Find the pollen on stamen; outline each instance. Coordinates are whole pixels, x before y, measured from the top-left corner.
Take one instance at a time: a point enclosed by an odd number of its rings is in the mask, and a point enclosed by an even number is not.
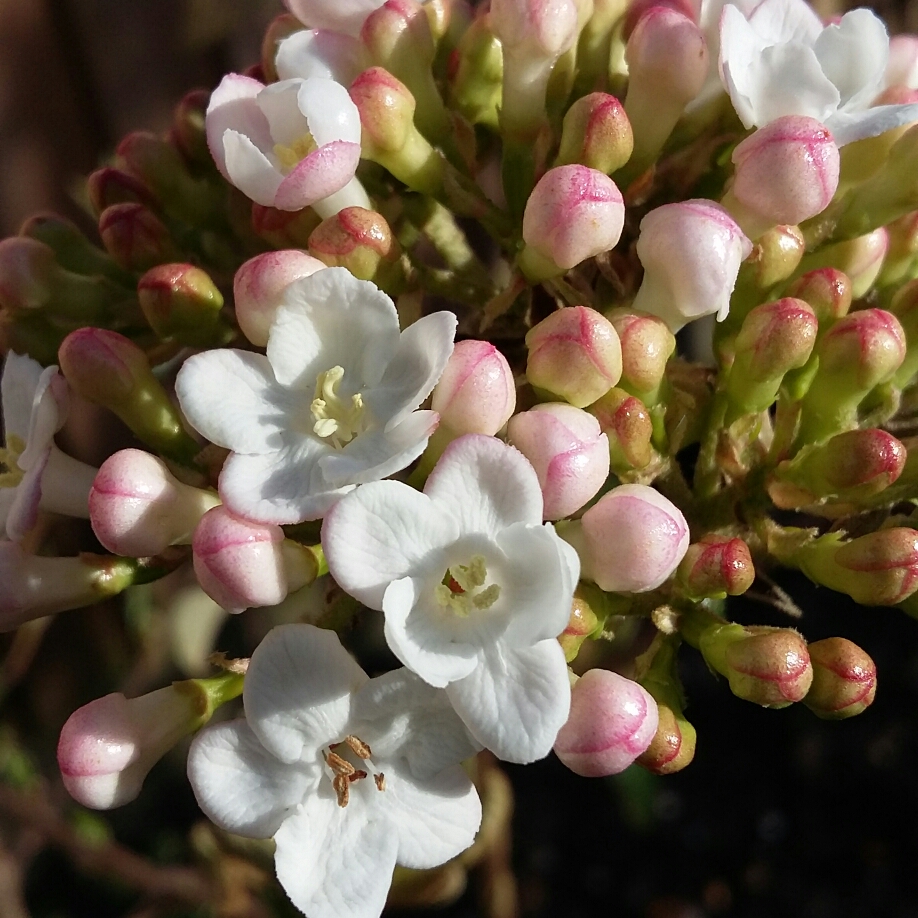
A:
[[[333,779],[333,787],[337,796],[337,802],[339,807],[347,807],[349,800],[349,784],[348,775],[340,774]]]
[[[349,735],[345,737],[344,741],[357,756],[362,759],[369,759],[372,755],[371,750],[369,745],[353,735]]]
[[[357,770],[353,765],[334,752],[330,751],[325,755],[325,760],[336,776],[349,776],[354,774]]]

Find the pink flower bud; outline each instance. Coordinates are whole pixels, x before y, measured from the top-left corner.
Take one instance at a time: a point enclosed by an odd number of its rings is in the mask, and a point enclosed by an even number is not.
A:
[[[489,342],[469,339],[457,342],[440,379],[433,391],[431,408],[440,414],[440,425],[447,428],[457,436],[468,433],[494,435],[504,427],[515,409],[516,393],[512,370],[503,354]]]
[[[236,318],[240,328],[251,343],[263,347],[267,344],[269,331],[277,310],[283,301],[284,292],[293,281],[309,276],[326,266],[321,261],[297,249],[267,252],[244,262],[235,274],[233,285]]]
[[[224,298],[207,273],[200,268],[187,263],[172,263],[156,266],[145,273],[138,283],[138,298],[145,317],[160,338],[173,338],[191,346],[202,346],[212,343]]]
[[[196,695],[181,690],[179,683],[128,701],[124,695],[114,693],[95,700],[75,711],[62,728],[57,751],[58,762],[65,787],[72,797],[84,806],[102,810],[121,806],[135,799],[140,793],[143,782],[153,765],[182,738],[201,723],[201,713]]]
[[[205,117],[210,95],[207,90],[199,89],[188,92],[175,107],[170,128],[170,138],[189,162],[203,165],[212,162],[206,140]]]
[[[571,47],[577,37],[578,13],[576,4],[570,0],[492,0],[490,14],[491,28],[500,40],[505,49],[525,49],[532,58],[547,57],[555,59]]]
[[[583,506],[599,491],[609,474],[610,460],[608,437],[601,432],[599,423],[594,416],[574,406],[558,403],[546,403],[511,417],[508,427],[508,439],[532,464],[537,474],[544,498],[543,518],[556,521],[572,514]]]
[[[618,333],[622,348],[622,376],[620,385],[641,397],[653,396],[648,402],[655,403],[658,388],[663,379],[667,364],[676,347],[675,337],[663,320],[656,316],[636,313],[629,310],[614,310],[607,315]]]
[[[689,544],[689,527],[681,511],[670,501],[654,489],[643,485],[629,484],[614,488],[588,509],[579,522],[580,532],[575,531],[569,539],[580,554],[583,576],[594,581],[601,589],[611,592],[643,592],[657,588],[673,574],[687,551]],[[570,531],[564,530],[559,532],[567,539]]]
[[[812,686],[802,702],[820,718],[836,720],[854,716],[864,711],[874,701],[877,684],[877,669],[871,657],[855,644],[843,638],[834,637],[809,644],[809,651],[814,673]]]
[[[636,251],[646,272],[632,309],[660,316],[674,333],[692,320],[715,312],[720,320],[726,317],[740,264],[752,252],[752,244],[735,222],[722,207],[706,200],[690,200],[660,206],[642,219]]]
[[[311,553],[292,542],[286,542],[283,531],[279,526],[255,523],[233,516],[224,506],[217,506],[205,513],[197,526],[192,540],[194,569],[201,586],[209,596],[230,612],[238,613],[250,607],[277,605],[291,592],[312,581],[317,574],[316,558]]]
[[[116,204],[133,203],[149,206],[153,204],[154,197],[151,191],[143,182],[120,169],[108,166],[95,170],[87,178],[87,190],[91,206],[95,214],[99,216],[108,208]]]
[[[157,555],[173,544],[190,542],[192,533],[203,513],[220,503],[218,495],[181,483],[170,473],[165,463],[148,453],[137,449],[126,449],[116,453],[104,462],[94,480],[89,497],[90,517],[94,533],[104,547],[116,554],[138,558]]]
[[[310,253],[328,267],[346,267],[355,277],[376,282],[380,287],[399,280],[401,248],[384,217],[378,213],[358,206],[343,208],[336,214],[323,221],[310,235],[308,243]]]
[[[725,202],[747,235],[755,239],[777,224],[797,224],[822,212],[832,199],[838,186],[840,158],[838,149],[830,132],[819,122],[806,116],[792,115],[778,118],[757,130],[735,148],[732,157],[736,170],[733,184]]]
[[[852,303],[852,288],[850,280],[847,275],[835,268],[828,267],[811,271],[798,278],[787,290],[788,296],[804,300],[810,305],[817,317],[821,331],[835,320],[847,314]]]
[[[48,245],[31,238],[16,236],[0,240],[0,306],[9,310],[24,310],[40,308],[47,305],[51,298],[53,283],[58,268],[54,252]]]
[[[741,595],[752,585],[755,575],[751,554],[746,543],[740,538],[725,538],[711,533],[690,546],[678,569],[678,580],[692,598],[697,599]]]
[[[817,350],[820,360],[820,373],[830,375],[836,383],[845,378],[850,382],[844,388],[866,391],[887,380],[895,373],[905,357],[905,335],[900,323],[893,314],[879,309],[864,309],[850,314],[837,321],[821,340]]]
[[[668,705],[658,701],[658,728],[648,748],[636,759],[636,763],[656,775],[668,775],[680,771],[689,765],[694,757],[697,739],[696,731],[692,724],[685,719],[681,712],[677,713]]]
[[[558,640],[565,654],[565,658],[569,663],[576,658],[584,641],[599,630],[600,622],[590,606],[583,598],[575,593],[572,604],[571,617],[565,630],[558,636]]]
[[[622,368],[622,355],[620,342],[614,327],[601,313],[584,306],[560,308],[527,332],[525,340],[528,351],[526,375],[532,385],[558,396],[579,408],[583,408],[597,400],[618,382]]]
[[[124,203],[110,205],[99,217],[99,232],[106,250],[119,265],[129,271],[144,271],[158,264],[176,260],[179,254],[167,228],[153,212],[140,203]]]
[[[894,527],[867,534],[844,544],[835,552],[834,561],[844,572],[844,584],[829,586],[846,591],[857,602],[868,605],[892,605],[900,602],[918,590],[918,531],[905,527]]]
[[[564,117],[559,151],[555,162],[556,166],[578,163],[610,175],[627,162],[633,150],[633,135],[631,126],[621,102],[615,97],[605,93],[595,92],[576,100],[570,107]]]
[[[658,724],[657,704],[647,691],[635,682],[608,670],[594,669],[584,674],[572,688],[570,717],[559,732],[553,749],[560,760],[576,774],[586,777],[600,777],[620,773],[647,749],[656,732]]]
[[[640,400],[619,388],[614,388],[588,407],[589,412],[597,418],[601,429],[609,438],[611,466],[617,473],[646,467],[653,456],[652,438],[653,424],[648,410]]]
[[[574,164],[554,168],[545,173],[535,186],[527,202],[523,218],[523,236],[526,246],[520,257],[520,266],[531,280],[537,280],[566,271],[588,258],[609,250],[618,242],[622,232],[625,210],[622,196],[614,182],[605,174],[585,166]]]
[[[352,84],[349,93],[359,112],[363,133],[363,144],[369,141],[380,150],[392,153],[402,150],[412,132],[415,109],[415,99],[406,86],[381,67],[372,67],[360,74]]]

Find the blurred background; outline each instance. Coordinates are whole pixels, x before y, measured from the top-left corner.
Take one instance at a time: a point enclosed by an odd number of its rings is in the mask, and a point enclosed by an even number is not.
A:
[[[806,612],[799,626],[810,641],[839,634],[863,646],[879,665],[879,689],[875,706],[851,722],[823,723],[802,707],[768,712],[734,698],[689,649],[682,655],[689,716],[699,733],[696,761],[681,774],[658,779],[634,767],[617,778],[589,782],[566,771],[553,757],[532,767],[499,769],[484,761],[479,777],[490,815],[486,850],[434,878],[401,876],[395,890],[402,903],[450,902],[441,911],[414,912],[453,918],[532,916],[638,918],[918,918],[918,890],[913,855],[918,802],[918,623],[893,610],[865,610],[795,578],[781,583]],[[139,800],[111,814],[91,814],[68,801],[53,757],[59,729],[74,708],[112,690],[134,695],[184,677],[198,665],[194,649],[219,631],[218,645],[232,654],[251,647],[272,622],[259,612],[224,622],[174,580],[163,591],[139,590],[125,608],[116,602],[34,623],[0,641],[0,918],[267,918],[296,914],[272,885],[270,849],[240,844],[211,830],[201,818],[183,774],[183,747],[155,767]],[[120,137],[132,129],[166,130],[172,109],[188,89],[214,86],[223,74],[257,61],[263,27],[281,9],[279,0],[0,0],[0,231],[12,235],[27,216],[46,209],[61,212],[91,229],[79,206],[81,178],[109,155]],[[918,4],[886,3],[875,7],[895,31],[918,30]],[[730,612],[741,622],[792,625],[765,605],[747,604]],[[352,637],[379,666],[378,633]],[[84,545],[89,533],[79,527],[58,537],[63,547]]]

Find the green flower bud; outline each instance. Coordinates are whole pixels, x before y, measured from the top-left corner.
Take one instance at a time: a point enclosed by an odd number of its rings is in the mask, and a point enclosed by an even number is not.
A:
[[[614,387],[586,409],[598,419],[601,429],[608,437],[612,470],[618,475],[644,468],[650,463],[654,452],[651,443],[653,432],[653,423],[649,412],[641,401],[620,388]]]
[[[581,647],[586,639],[596,635],[601,629],[601,622],[579,590],[574,595],[570,620],[567,626],[558,639],[565,654],[565,658],[568,663],[572,662],[578,655]]]
[[[483,124],[497,131],[503,71],[503,59],[500,42],[490,29],[485,15],[478,15],[462,36],[456,49],[454,60],[455,70],[451,80],[451,100],[460,113],[472,124]]]
[[[138,283],[137,290],[141,309],[156,334],[163,339],[173,338],[183,344],[196,347],[217,344],[220,336],[219,315],[224,302],[222,295],[205,271],[192,265],[174,263],[156,266],[145,273]]]
[[[630,123],[623,107],[619,100],[613,96],[597,92],[577,99],[570,107],[564,117],[559,149],[554,166],[578,163],[610,175],[627,163],[632,153],[634,141]]]
[[[99,230],[104,246],[116,263],[130,272],[142,272],[156,265],[175,260],[179,253],[165,225],[147,208],[139,203],[112,204],[102,212],[99,221]]]

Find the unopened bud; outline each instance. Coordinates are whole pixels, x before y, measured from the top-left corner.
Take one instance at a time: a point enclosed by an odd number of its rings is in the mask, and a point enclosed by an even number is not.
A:
[[[651,695],[637,683],[606,670],[594,669],[584,674],[572,688],[570,717],[559,732],[554,747],[555,753],[566,766],[577,774],[586,777],[599,777],[620,773],[645,751],[653,738],[658,724],[657,705]]]
[[[20,236],[27,237],[43,243],[53,250],[58,264],[65,270],[82,276],[101,275],[120,284],[129,282],[122,269],[118,267],[104,251],[92,243],[74,223],[56,214],[36,214],[27,219],[20,228]]]
[[[623,199],[616,184],[606,174],[584,166],[574,164],[552,168],[542,176],[531,193],[525,207],[522,232],[525,245],[519,257],[519,266],[530,281],[535,282],[563,273],[585,260],[613,248],[621,236],[625,211]]]
[[[776,505],[787,510],[809,505],[834,494],[846,500],[858,500],[880,493],[900,477],[908,455],[903,444],[887,432],[876,429],[845,431],[822,443],[805,446],[793,459],[778,464],[768,485],[769,494]]]
[[[654,489],[644,485],[630,484],[614,488],[586,511],[581,519],[558,527],[559,534],[573,545],[580,557],[583,577],[593,581],[603,590],[609,592],[644,592],[655,589],[672,575],[686,553],[689,543],[689,527],[681,511],[670,501]]]
[[[879,309],[867,309],[854,312],[838,320],[818,342],[815,351],[819,359],[818,369],[802,401],[801,434],[803,442],[819,441],[835,433],[855,426],[857,406],[874,387],[892,379],[905,357],[906,343],[903,329],[894,315]]]
[[[870,233],[820,248],[817,252],[807,255],[802,262],[803,269],[808,270],[829,266],[844,272],[850,279],[853,299],[864,297],[874,284],[882,268],[889,244],[889,235],[886,227],[879,227]]]
[[[624,165],[631,157],[634,140],[630,122],[620,101],[612,95],[596,92],[577,99],[570,107],[564,117],[559,150],[554,165],[580,164],[610,175]]]
[[[376,212],[355,206],[342,209],[335,215],[323,221],[311,234],[308,242],[310,254],[329,267],[345,267],[358,279],[373,281],[379,286],[387,287],[391,281],[395,281],[401,248],[384,217]]]
[[[395,154],[403,149],[411,134],[415,109],[415,99],[406,86],[382,67],[372,67],[363,72],[351,85],[349,93],[359,112],[364,134],[364,144],[368,139],[376,150]]]
[[[901,287],[893,297],[888,309],[899,321],[904,332],[907,345],[903,361],[895,374],[893,382],[902,389],[912,381],[918,372],[918,280],[913,280]]]
[[[802,702],[821,718],[834,720],[843,719],[860,714],[873,702],[876,693],[877,677],[876,667],[870,656],[855,644],[843,638],[835,637],[811,643],[808,648],[814,672],[813,684]]]
[[[483,15],[479,7],[479,13],[460,38],[453,57],[454,70],[450,82],[452,101],[461,114],[472,124],[483,124],[497,130],[503,71],[503,56],[500,42],[489,27],[487,15]]]
[[[89,497],[90,517],[94,533],[104,547],[116,554],[139,558],[157,555],[173,544],[189,543],[195,527],[203,514],[221,502],[216,494],[184,484],[176,479],[161,460],[142,450],[128,449],[117,452],[103,463],[95,477]]]
[[[116,204],[135,203],[150,207],[154,201],[154,197],[150,189],[141,181],[123,170],[108,166],[99,169],[90,174],[87,180],[87,191],[90,203],[95,214],[99,216],[108,208]]]
[[[144,442],[181,462],[188,462],[198,450],[196,443],[184,430],[179,413],[151,369],[148,359],[142,350],[122,335],[99,328],[82,328],[68,335],[60,347],[58,356],[61,369],[73,389],[83,397],[112,411]]]
[[[74,712],[63,726],[57,750],[57,758],[65,787],[76,801],[92,809],[106,810],[126,804],[138,796],[147,775],[155,763],[183,738],[209,721],[216,707],[242,693],[243,677],[239,674],[227,673],[213,678],[180,682],[130,700],[120,693],[113,693],[93,701]]]
[[[137,291],[141,309],[156,334],[163,339],[173,338],[184,345],[199,347],[214,343],[219,334],[218,320],[223,304],[223,296],[205,271],[190,264],[173,263],[156,266],[145,273],[138,282]]]
[[[288,594],[313,581],[319,573],[319,562],[315,553],[285,538],[282,529],[276,525],[250,522],[234,516],[224,506],[217,506],[205,513],[196,527],[192,541],[194,569],[199,582],[204,591],[227,611],[238,613],[250,607],[271,606],[280,603]]]
[[[297,249],[289,249],[264,253],[246,261],[238,270],[234,278],[234,299],[236,319],[241,330],[252,344],[263,347],[267,344],[270,329],[278,308],[284,301],[284,293],[293,281],[312,275],[326,266],[323,262]]]
[[[755,572],[748,545],[741,538],[728,538],[709,533],[697,543],[691,544],[677,571],[678,581],[690,598],[697,600],[741,595],[753,584]]]
[[[250,220],[252,230],[276,249],[305,248],[311,233],[320,224],[321,218],[310,206],[299,211],[284,211],[252,202]]]
[[[529,330],[525,338],[528,354],[526,373],[529,382],[536,387],[564,399],[577,407],[583,408],[597,400],[619,381],[622,368],[621,344],[613,326],[601,313],[584,306],[560,308]]]
[[[818,319],[820,333],[824,331],[835,321],[848,313],[853,299],[851,280],[844,273],[836,268],[828,267],[808,271],[791,284],[787,291],[788,296],[803,300],[809,304]]]
[[[139,203],[122,203],[109,206],[99,217],[99,230],[104,246],[114,260],[124,269],[134,272],[142,272],[158,264],[175,260],[179,254],[166,226],[147,207]]]
[[[600,629],[600,621],[586,600],[575,592],[572,604],[571,617],[565,630],[558,636],[558,640],[565,654],[566,661],[570,663],[576,658],[584,641],[597,633]]]
[[[512,371],[505,356],[490,342],[468,339],[456,343],[445,369],[433,391],[431,408],[440,414],[440,429],[447,427],[454,437],[472,432],[493,436],[501,430],[510,418],[516,406],[516,393]]]
[[[748,237],[755,239],[776,225],[800,223],[822,212],[831,201],[839,182],[839,152],[830,132],[819,122],[807,116],[791,115],[777,118],[756,131],[737,146],[732,155],[735,171],[734,181],[722,203],[733,215]]]
[[[210,97],[208,90],[198,89],[187,93],[179,102],[174,110],[170,137],[188,160],[197,165],[210,167],[213,163],[207,144],[205,126],[205,116]]]
[[[667,705],[658,701],[658,728],[648,748],[636,759],[636,763],[656,775],[667,775],[679,772],[690,764],[694,757],[697,740],[697,734],[695,728],[684,716]]]
[[[643,402],[620,388],[615,387],[588,407],[588,411],[598,419],[601,430],[608,436],[611,465],[612,470],[617,474],[646,467],[653,456],[652,438],[653,424],[650,414]]]
[[[618,333],[622,348],[622,375],[619,385],[641,399],[646,405],[653,406],[659,401],[659,387],[663,380],[669,359],[675,351],[676,345],[675,337],[665,322],[659,317],[623,309],[609,311],[607,316]]]
[[[543,495],[543,519],[558,520],[573,514],[593,498],[608,478],[610,463],[608,438],[601,431],[599,423],[593,415],[571,405],[559,403],[545,403],[513,416],[508,423],[508,441],[523,453],[535,469]]]

